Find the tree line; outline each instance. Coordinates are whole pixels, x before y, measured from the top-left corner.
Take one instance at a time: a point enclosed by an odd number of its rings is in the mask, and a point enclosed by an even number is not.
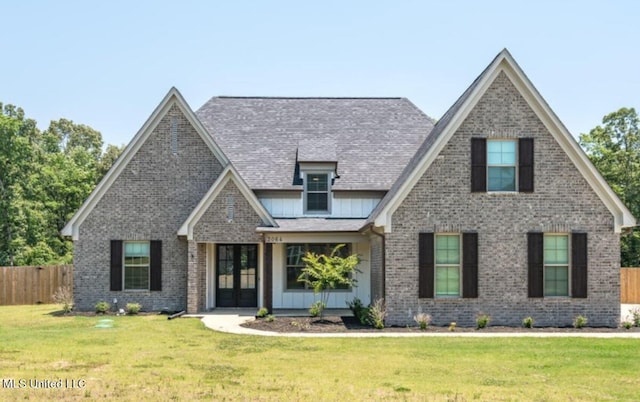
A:
[[[101,133],[90,127],[63,118],[51,122],[47,130],[41,131],[37,128],[35,120],[27,118],[21,108],[0,103],[0,265],[34,265],[72,263],[73,243],[60,235],[60,231],[89,195],[122,151],[122,147],[109,144],[105,149]],[[622,108],[605,116],[601,124],[579,137],[580,144],[598,170],[636,218],[640,218],[640,119],[634,108]],[[640,235],[638,230],[630,230],[623,234],[621,241],[621,266],[640,266]]]
[[[101,133],[90,127],[63,118],[51,122],[47,130],[39,131],[35,120],[26,117],[23,109],[10,104],[4,105],[0,102],[0,266],[58,264],[72,263],[73,243],[60,235],[61,229],[81,205],[121,153],[122,147],[108,145],[105,149]]]
[[[580,144],[601,174],[618,196],[640,223],[640,119],[634,108],[622,108],[603,117],[602,124],[592,129],[589,133],[580,135]],[[640,228],[624,232],[621,238],[621,266],[626,267],[640,267]]]

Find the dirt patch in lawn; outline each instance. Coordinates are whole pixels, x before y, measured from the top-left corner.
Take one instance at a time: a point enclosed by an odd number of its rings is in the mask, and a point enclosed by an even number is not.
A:
[[[284,333],[308,332],[319,333],[374,332],[490,332],[498,333],[521,332],[577,332],[640,332],[640,328],[634,327],[629,329],[621,328],[589,327],[578,329],[571,327],[560,328],[556,327],[537,327],[531,328],[500,326],[491,326],[481,329],[473,327],[464,327],[456,326],[455,331],[450,331],[449,326],[443,326],[429,325],[427,329],[421,330],[416,326],[400,327],[393,326],[382,329],[376,329],[370,326],[361,324],[355,317],[347,316],[327,316],[322,319],[310,317],[276,317],[271,321],[265,318],[259,318],[242,324],[243,327],[259,330]]]

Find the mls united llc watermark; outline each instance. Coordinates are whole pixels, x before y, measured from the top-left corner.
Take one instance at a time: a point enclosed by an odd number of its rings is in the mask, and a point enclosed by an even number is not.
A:
[[[2,388],[9,389],[83,389],[86,385],[86,380],[82,379],[35,379],[37,378],[26,379],[4,378],[2,381]]]

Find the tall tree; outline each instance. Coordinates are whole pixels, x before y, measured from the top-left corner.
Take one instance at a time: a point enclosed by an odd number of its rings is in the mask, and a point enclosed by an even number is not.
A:
[[[16,252],[22,242],[25,235],[24,189],[27,187],[28,179],[34,170],[33,161],[33,148],[38,139],[39,133],[36,127],[35,121],[25,118],[23,110],[12,105],[3,106],[0,102],[0,254],[0,265],[14,265]]]
[[[109,145],[106,152],[102,152],[103,142],[100,132],[67,119],[54,120],[44,132],[39,131],[34,120],[26,118],[23,110],[12,105],[3,106],[0,102],[0,265],[29,265],[70,262],[72,258],[72,243],[60,235],[60,231],[72,215],[87,197],[121,152],[121,148]]]
[[[636,217],[640,217],[640,119],[634,108],[622,108],[603,117],[602,124],[595,127],[587,134],[581,134],[580,143],[593,163],[607,181],[614,191]],[[624,234],[621,240],[621,261],[623,266],[640,266],[640,235],[636,232]]]
[[[97,174],[100,179],[105,175],[118,158],[124,149],[124,146],[118,146],[109,144],[106,149],[104,153],[100,159],[97,169]]]

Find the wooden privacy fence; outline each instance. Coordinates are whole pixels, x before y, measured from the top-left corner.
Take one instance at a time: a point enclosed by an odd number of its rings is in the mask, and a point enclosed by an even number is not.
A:
[[[621,268],[620,274],[621,276],[621,303],[638,304],[640,303],[640,268]]]
[[[21,305],[47,303],[53,303],[52,296],[61,286],[70,286],[73,290],[73,265],[61,265],[59,266],[31,266],[9,267],[0,267],[0,305]]]

